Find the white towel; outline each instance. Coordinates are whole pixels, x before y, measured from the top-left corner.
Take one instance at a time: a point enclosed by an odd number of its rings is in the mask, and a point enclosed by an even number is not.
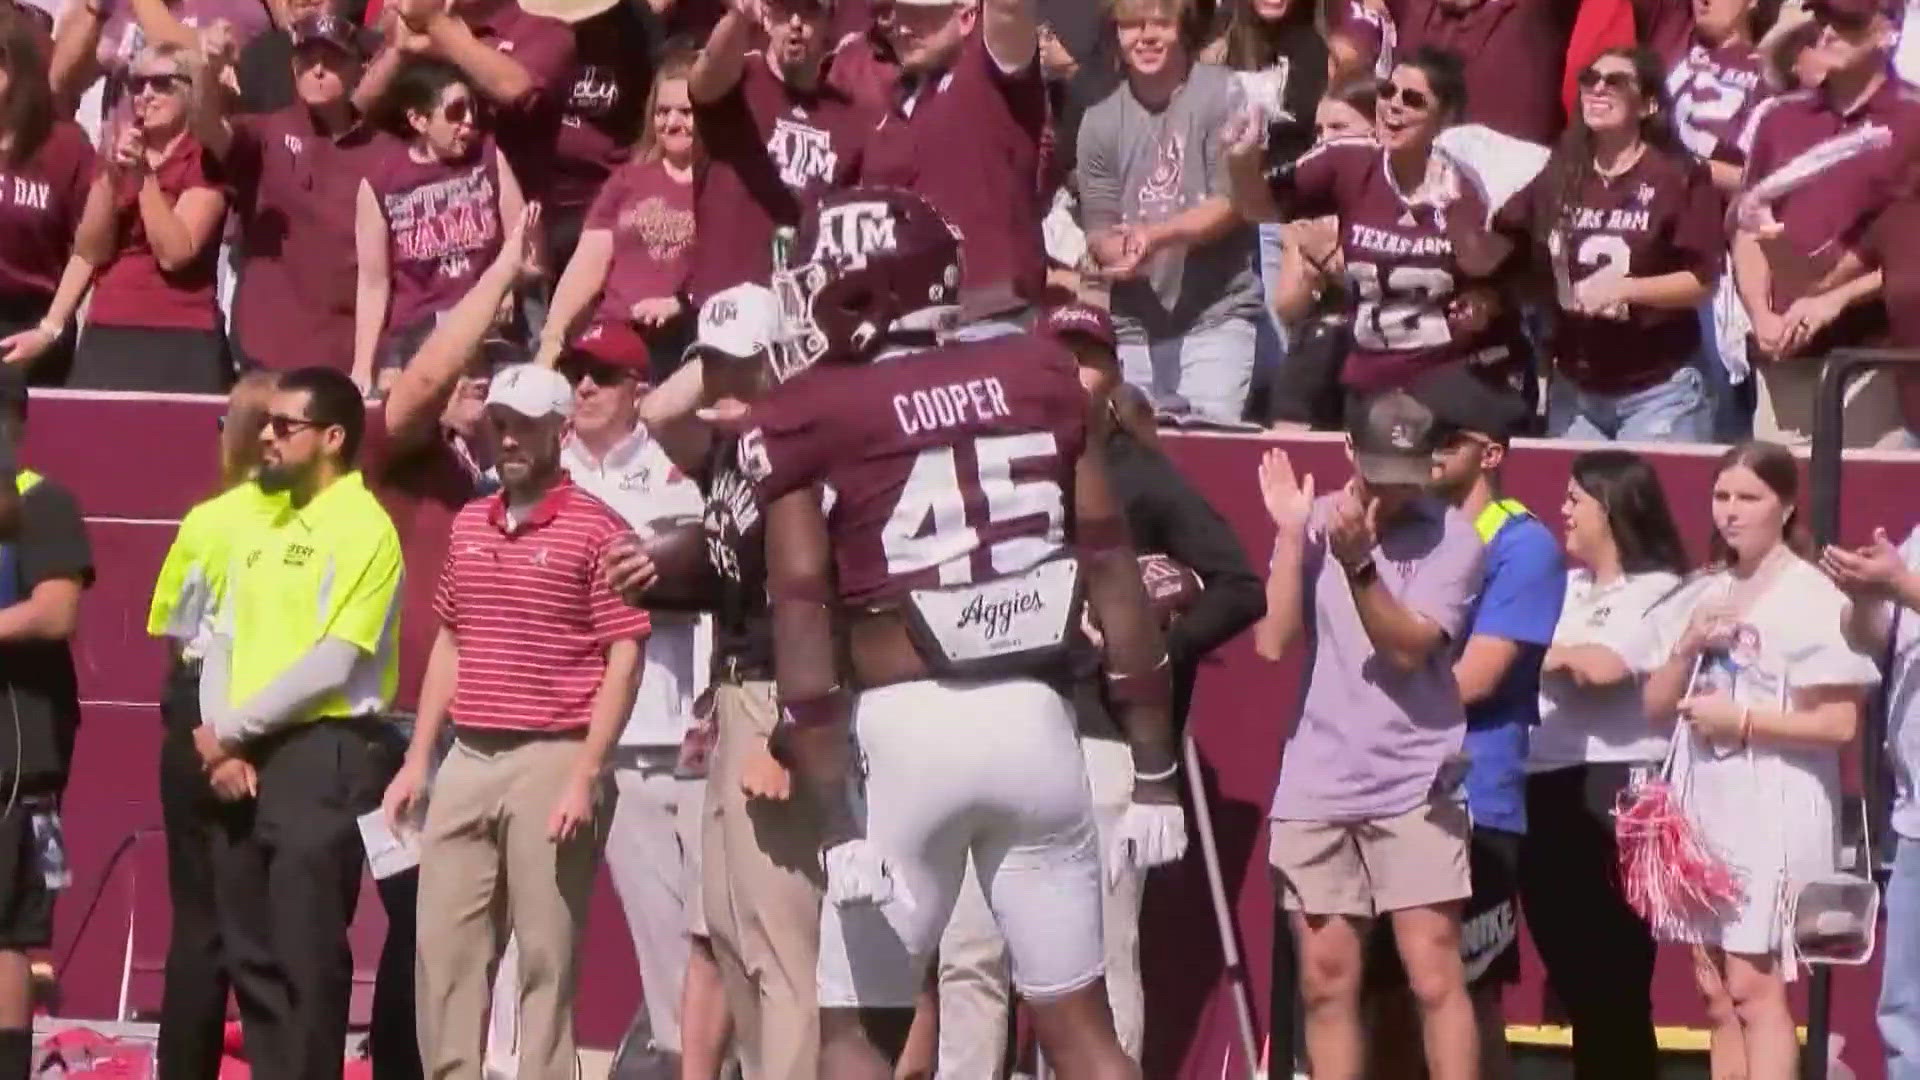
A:
[[[1468,124],[1448,128],[1437,137],[1435,144],[1448,158],[1469,175],[1486,198],[1489,225],[1497,212],[1539,175],[1550,155],[1550,148],[1503,134],[1483,125]]]

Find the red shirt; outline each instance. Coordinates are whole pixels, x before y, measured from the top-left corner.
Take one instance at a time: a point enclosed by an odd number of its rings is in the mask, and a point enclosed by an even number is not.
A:
[[[907,87],[902,73],[903,99],[872,134],[861,177],[863,183],[903,187],[922,196],[944,215],[963,237],[963,293],[1009,286],[1027,300],[1038,300],[1044,287],[1045,257],[1040,224],[1044,210],[1040,193],[1040,145],[1049,118],[1046,92],[1036,55],[1010,75],[990,53],[978,29],[966,41],[952,67]]]
[[[373,155],[366,177],[387,221],[390,289],[387,330],[405,329],[458,303],[498,254],[504,233],[500,213],[500,155],[491,139],[485,139],[465,161],[452,163],[435,160],[425,163],[415,160],[407,143],[383,138]]]
[[[435,436],[421,445],[397,448],[389,441],[382,405],[370,408],[360,457],[366,482],[393,521],[403,550],[414,571],[402,575],[399,636],[399,681],[395,709],[413,711],[437,629],[433,606],[437,580],[434,569],[445,564],[450,531],[457,512],[481,491],[482,474],[437,424]]]
[[[459,9],[475,37],[521,64],[531,77],[532,87],[523,99],[493,109],[499,144],[511,163],[529,201],[544,198],[549,185],[562,114],[575,66],[574,29],[563,21],[526,12],[513,0],[474,0]]]
[[[585,218],[584,229],[606,229],[612,233],[613,250],[597,318],[630,320],[632,306],[640,300],[677,295],[684,291],[695,230],[693,183],[674,180],[660,161],[630,163],[615,173],[601,190]]]
[[[232,118],[232,141],[224,165],[232,184],[241,263],[233,317],[237,345],[249,360],[276,370],[323,364],[346,370],[351,361],[356,287],[355,211],[358,186],[368,165],[373,129],[361,124],[331,137],[318,131],[306,106],[298,103],[274,113]]]
[[[50,300],[72,252],[74,236],[96,170],[96,153],[81,128],[69,121],[55,122],[43,143],[28,161],[11,170],[0,165],[0,296],[11,300],[30,299],[38,305]]]
[[[611,541],[629,531],[627,525],[607,506],[563,477],[516,527],[509,525],[504,494],[471,501],[454,519],[449,552],[434,601],[435,615],[459,637],[458,679],[451,713],[457,725],[528,731],[564,731],[588,724],[592,702],[606,671],[606,646],[620,639],[645,639],[651,627],[646,611],[628,605],[607,584],[600,563]]]
[[[770,69],[764,54],[749,52],[738,84],[717,102],[694,105],[695,121],[709,158],[696,181],[696,215],[701,227],[692,257],[689,292],[695,307],[713,293],[743,282],[767,282],[772,270],[771,242],[777,225],[798,227],[804,205],[828,188],[849,186],[857,174],[873,115],[832,85],[830,78],[809,91],[790,86]]]
[[[586,208],[607,178],[627,161],[630,149],[642,129],[653,68],[647,30],[629,5],[623,2],[601,14],[574,25],[575,59],[570,75],[564,80],[560,122],[552,165],[552,179],[546,202],[548,208]]]
[[[138,205],[139,179],[122,175],[115,186],[115,255],[97,274],[87,320],[90,325],[150,328],[213,330],[220,324],[215,294],[219,241],[217,229],[188,265],[171,272],[162,270],[148,244]],[[176,203],[183,192],[196,188],[221,188],[225,181],[217,162],[189,134],[180,138],[155,173],[161,191],[170,203]]]

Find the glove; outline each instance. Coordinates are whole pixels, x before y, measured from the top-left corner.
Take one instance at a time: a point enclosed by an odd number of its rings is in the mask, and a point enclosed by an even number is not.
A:
[[[1116,827],[1108,864],[1109,886],[1117,885],[1127,868],[1142,871],[1178,861],[1184,856],[1188,841],[1184,809],[1179,803],[1146,803],[1134,802],[1127,807]]]
[[[827,849],[822,856],[826,878],[826,901],[842,907],[863,904],[883,905],[892,902],[911,907],[912,899],[904,884],[886,858],[875,846],[865,839],[855,839],[841,842]]]

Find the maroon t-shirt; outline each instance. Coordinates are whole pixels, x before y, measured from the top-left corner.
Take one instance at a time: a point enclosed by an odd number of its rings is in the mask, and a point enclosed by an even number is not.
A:
[[[548,207],[577,209],[589,206],[602,184],[625,160],[645,121],[644,111],[653,72],[647,30],[628,4],[623,3],[571,27],[575,44],[573,69],[565,84],[550,185],[546,199]]]
[[[138,205],[140,181],[123,174],[115,184],[115,254],[111,261],[97,272],[87,318],[89,325],[209,330],[217,328],[219,315],[215,294],[219,239],[218,229],[188,265],[173,271],[163,271],[149,245]],[[223,188],[226,182],[222,171],[210,153],[189,135],[180,138],[155,173],[161,190],[175,204],[183,192],[196,188]]]
[[[1024,570],[1063,549],[1071,536],[1066,516],[1074,501],[1074,468],[1085,442],[1087,405],[1072,355],[1055,341],[1015,334],[862,365],[820,364],[803,373],[753,409],[755,428],[742,437],[741,457],[763,508],[787,493],[824,482],[834,491],[828,522],[841,603],[850,607],[898,597],[908,589],[982,581]]]
[[[525,12],[515,0],[469,0],[459,8],[475,37],[521,64],[528,71],[533,86],[522,100],[492,109],[496,137],[529,200],[544,199],[551,180],[562,114],[575,68],[575,45],[573,28],[561,20]]]
[[[1634,0],[1633,7],[1640,43],[1658,56],[1668,73],[1666,85],[1672,103],[1675,131],[1689,151],[1704,159],[1738,165],[1745,161],[1739,138],[1755,107],[1772,93],[1764,77],[1764,60],[1751,45],[1711,45],[1700,37],[1694,26],[1691,0]]]
[[[1710,283],[1720,270],[1725,246],[1721,201],[1703,164],[1649,148],[1632,168],[1611,180],[1589,175],[1565,201],[1546,243],[1560,305],[1554,344],[1557,368],[1579,387],[1594,393],[1625,394],[1656,385],[1693,360],[1701,340],[1696,311],[1631,305],[1624,320],[1577,314],[1569,306],[1574,285],[1592,274],[1606,272],[1644,278],[1689,270]],[[1531,221],[1555,220],[1554,207],[1540,205],[1556,197],[1547,179],[1537,180],[1509,209]]]
[[[1493,329],[1463,339],[1455,335],[1446,318],[1446,308],[1468,279],[1456,262],[1443,220],[1431,206],[1410,207],[1387,170],[1385,151],[1370,140],[1337,140],[1317,146],[1271,178],[1274,195],[1286,218],[1338,215],[1349,293],[1358,299],[1352,317],[1353,340],[1342,371],[1342,382],[1363,392],[1404,386],[1422,372],[1445,363],[1465,360],[1484,367],[1503,366],[1513,358],[1511,349]],[[1463,179],[1463,198],[1477,199],[1477,192]]]
[[[1011,285],[1020,296],[1037,301],[1044,285],[1045,259],[1040,223],[1044,212],[1040,190],[1040,143],[1049,118],[1046,92],[1037,56],[1009,75],[990,54],[981,31],[975,29],[949,71],[921,79],[901,103],[884,115],[871,139],[861,174],[862,183],[897,186],[916,192],[941,212],[963,237],[963,293]]]
[[[72,252],[74,235],[96,172],[96,152],[81,128],[68,120],[54,123],[43,143],[26,162],[13,169],[0,164],[0,298],[41,304],[51,298]]]
[[[351,361],[356,291],[355,211],[358,188],[377,146],[370,126],[358,125],[333,137],[319,132],[306,106],[297,103],[274,113],[233,118],[231,144],[224,166],[232,184],[241,262],[233,314],[235,338],[243,354],[254,362],[277,370],[319,364],[347,370]]]
[[[498,253],[504,236],[500,212],[500,155],[491,139],[484,140],[462,163],[416,161],[406,143],[384,138],[370,160],[367,179],[387,221],[391,292],[386,326],[391,330],[409,327],[429,316],[450,309],[465,295]]]
[[[481,494],[482,474],[443,430],[424,443],[395,450],[389,442],[382,405],[375,404],[368,412],[365,436],[359,453],[364,479],[394,523],[407,563],[401,586],[399,634],[399,680],[395,709],[413,711],[438,627],[432,604],[440,571],[445,562],[453,518],[464,504]]]
[[[1448,10],[1436,0],[1387,0],[1395,34],[1391,46],[1393,59],[1404,60],[1426,45],[1456,53],[1464,62],[1467,88],[1464,119],[1521,139],[1552,145],[1565,123],[1560,86],[1573,18],[1556,11],[1558,0],[1483,0],[1467,11]],[[1336,29],[1360,49],[1364,63],[1383,67],[1378,53],[1386,45],[1383,25],[1357,3],[1335,6]]]
[[[640,300],[677,295],[685,290],[695,227],[693,183],[675,180],[660,161],[628,163],[609,179],[587,213],[584,228],[612,231],[613,252],[596,319],[629,319],[632,306]]]
[[[763,53],[748,53],[740,80],[726,96],[710,104],[694,103],[695,120],[709,158],[696,179],[697,218],[703,222],[693,253],[688,290],[696,307],[713,293],[743,282],[766,283],[772,271],[771,243],[776,225],[798,226],[804,206],[829,188],[849,186],[860,171],[861,156],[874,117],[827,81],[811,91],[790,86],[770,69]]]
[[[1835,256],[1837,243],[1890,201],[1902,169],[1920,143],[1920,92],[1889,74],[1879,89],[1850,114],[1839,113],[1816,91],[1799,91],[1770,98],[1755,109],[1743,140],[1747,156],[1746,177],[1750,184],[1773,174],[1803,152],[1825,140],[1873,126],[1890,130],[1893,145],[1866,151],[1830,165],[1812,181],[1781,198],[1773,207],[1784,234],[1773,243],[1777,264],[1792,259],[1805,262],[1825,262]],[[1773,300],[1778,311],[1795,294],[1793,277],[1776,265]]]
[[[898,63],[882,56],[870,34],[860,33],[845,38],[835,50],[828,72],[829,81],[851,98],[878,115],[892,109],[898,100],[899,67]]]

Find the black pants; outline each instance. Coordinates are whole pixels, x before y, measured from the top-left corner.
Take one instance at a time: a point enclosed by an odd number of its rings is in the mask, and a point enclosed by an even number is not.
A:
[[[252,804],[219,802],[209,787],[189,730],[169,730],[161,746],[159,787],[166,838],[172,923],[166,966],[157,1055],[158,1076],[164,1080],[213,1080],[219,1073],[224,1047],[224,1029],[230,988],[238,1003],[248,1059],[255,1062],[278,1060],[276,1024],[286,1013],[287,989],[269,951],[269,929],[258,906],[244,900],[253,884],[240,855],[252,826]]]
[[[255,882],[246,901],[249,916],[262,915],[271,928],[269,948],[288,989],[284,1012],[276,1029],[285,1033],[278,1067],[254,1074],[301,1080],[338,1080],[342,1073],[352,979],[352,958],[348,938],[362,881],[364,856],[356,818],[378,806],[384,785],[396,767],[389,744],[374,721],[331,719],[297,725],[264,740],[250,753],[259,773],[259,793],[251,833],[229,853],[228,877]]]
[[[1651,986],[1656,949],[1650,930],[1626,902],[1621,887],[1613,822],[1610,814],[1618,794],[1627,783],[1630,765],[1596,764],[1530,775],[1527,782],[1528,831],[1522,847],[1520,882],[1525,919],[1555,994],[1565,1008],[1572,1026],[1575,1077],[1581,1080],[1656,1077],[1657,1050],[1652,1017]]]
[[[203,330],[89,325],[81,332],[66,385],[70,388],[171,393],[225,394],[234,380],[224,335],[220,330]]]

